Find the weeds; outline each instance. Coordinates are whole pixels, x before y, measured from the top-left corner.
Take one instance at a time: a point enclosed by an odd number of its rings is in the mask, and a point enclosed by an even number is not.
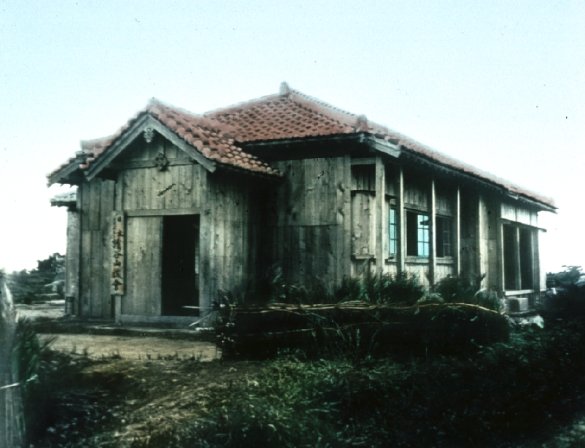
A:
[[[467,303],[481,306],[498,312],[502,310],[502,305],[500,300],[494,291],[490,291],[485,289],[481,289],[481,283],[483,276],[478,278],[473,281],[466,277],[452,276],[448,276],[439,281],[433,288],[433,292],[439,295],[445,302],[452,303]]]
[[[170,446],[236,447],[267,446],[291,447],[302,446],[512,446],[537,445],[542,433],[560,423],[575,411],[579,403],[573,397],[585,393],[585,380],[581,373],[585,366],[585,347],[580,343],[585,335],[585,326],[583,321],[554,326],[547,331],[528,329],[518,331],[510,341],[485,347],[472,355],[458,356],[407,357],[399,361],[391,359],[364,359],[360,362],[343,357],[328,360],[306,361],[288,357],[264,363],[260,371],[223,386],[210,388],[195,418],[162,428],[152,427],[148,438],[135,443],[135,447]]]

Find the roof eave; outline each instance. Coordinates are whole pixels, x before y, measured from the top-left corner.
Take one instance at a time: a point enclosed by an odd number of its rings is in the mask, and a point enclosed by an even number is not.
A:
[[[557,208],[552,204],[529,196],[529,195],[512,191],[497,182],[484,178],[475,174],[466,172],[462,170],[437,161],[413,151],[404,151],[400,154],[405,157],[414,159],[445,171],[452,175],[477,183],[481,184],[489,189],[496,190],[507,197],[524,202],[542,211],[549,211],[554,213]]]

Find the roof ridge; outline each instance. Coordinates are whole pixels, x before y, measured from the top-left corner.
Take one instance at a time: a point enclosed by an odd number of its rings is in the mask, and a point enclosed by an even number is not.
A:
[[[196,113],[182,107],[178,107],[169,103],[157,99],[152,97],[147,108],[147,112],[156,116],[157,112],[157,108],[162,107],[174,113],[188,116],[189,118],[197,120],[197,125],[209,131],[215,131],[221,133],[222,138],[229,140],[234,140],[235,130],[233,126],[227,123],[224,123],[212,116],[208,116],[205,114]]]
[[[203,116],[213,118],[217,115],[228,113],[231,111],[247,106],[273,99],[277,99],[284,96],[280,94],[270,94],[264,96],[231,104],[227,106],[213,109],[204,113],[203,112]]]
[[[365,114],[359,114],[353,113],[310,95],[306,94],[295,89],[290,89],[290,96],[295,96],[297,101],[309,107],[315,112],[334,120],[343,125],[352,127],[359,131],[369,132],[374,129],[377,133],[387,133],[394,132],[386,126],[373,121],[369,120]],[[324,111],[320,108],[326,108],[327,112]]]

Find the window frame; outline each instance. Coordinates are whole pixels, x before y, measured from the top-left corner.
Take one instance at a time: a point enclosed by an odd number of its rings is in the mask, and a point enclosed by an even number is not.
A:
[[[431,221],[429,213],[416,210],[406,210],[406,255],[412,257],[423,258],[427,259],[430,258],[430,228]]]
[[[442,215],[435,215],[435,249],[437,258],[446,258],[453,257],[454,248],[453,243],[454,238],[453,231],[453,217]]]
[[[389,258],[394,258],[398,255],[399,241],[398,214],[397,207],[390,206],[388,212],[388,254],[387,254]]]

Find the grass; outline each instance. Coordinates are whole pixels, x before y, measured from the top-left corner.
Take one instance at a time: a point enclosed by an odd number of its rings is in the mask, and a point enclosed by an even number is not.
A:
[[[549,330],[527,329],[517,330],[509,342],[483,347],[474,355],[393,358],[356,360],[351,358],[305,361],[290,357],[262,363],[257,372],[220,387],[212,387],[206,391],[204,402],[197,411],[197,417],[162,427],[152,427],[147,437],[136,441],[133,446],[139,448],[162,446],[177,447],[191,446],[220,447],[274,446],[282,447],[419,446],[518,446],[538,444],[546,434],[566,422],[582,404],[574,396],[585,396],[585,348],[581,342],[585,334],[585,323],[579,321],[554,325]]]

